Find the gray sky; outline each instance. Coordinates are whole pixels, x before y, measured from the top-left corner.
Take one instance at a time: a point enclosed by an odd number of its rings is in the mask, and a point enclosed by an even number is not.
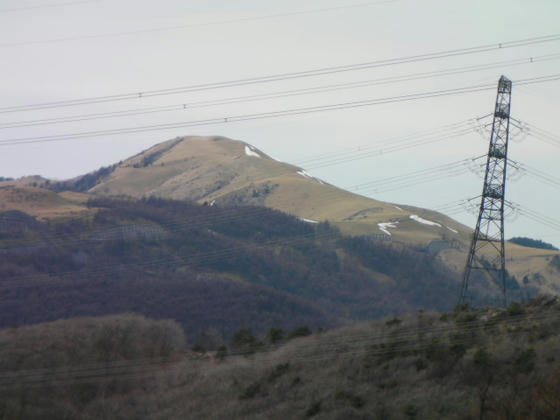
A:
[[[560,3],[554,0],[475,0],[471,1],[429,0],[368,1],[364,0],[253,1],[103,0],[0,0],[0,51],[2,55],[0,108],[54,101],[171,88],[307,70],[493,44],[559,33]],[[277,159],[303,165],[313,174],[345,189],[382,178],[425,169],[485,154],[489,137],[474,133],[392,153],[378,142],[458,123],[490,113],[495,102],[495,88],[480,92],[303,115],[63,141],[0,147],[0,175],[15,177],[37,173],[50,178],[69,178],[112,163],[177,135],[222,135],[251,143]],[[313,77],[132,100],[22,112],[0,112],[0,140],[190,121],[356,101],[485,84],[496,84],[501,73],[516,80],[560,73],[560,40],[467,55]],[[344,90],[132,116],[28,127],[4,128],[5,123],[156,107],[379,79],[397,76],[525,60],[559,53],[558,57],[531,63],[494,65],[491,69]],[[382,200],[433,208],[481,194],[482,175],[469,172],[449,178],[443,171],[431,182],[397,190],[392,183],[385,190],[363,189],[357,192]],[[560,81],[513,87],[512,116],[560,137],[556,124],[560,94]],[[527,174],[508,185],[508,199],[559,221],[559,185],[548,185]],[[510,158],[560,179],[560,141],[545,141],[534,136],[520,136],[510,146]],[[506,237],[520,235],[540,238],[560,246],[560,232],[521,216],[507,222]],[[331,156],[349,156],[347,163],[320,167],[310,159],[322,154]],[[472,227],[476,216],[467,212],[452,215]],[[355,159],[382,148],[385,153],[373,153],[367,158]]]

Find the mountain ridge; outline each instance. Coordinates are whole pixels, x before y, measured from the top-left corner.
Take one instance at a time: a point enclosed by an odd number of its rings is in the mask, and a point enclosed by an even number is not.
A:
[[[57,192],[60,197],[51,196],[50,201],[59,201],[57,212],[13,203],[12,207],[42,217],[62,217],[67,210],[69,216],[96,211],[83,206],[88,198],[104,196],[140,198],[147,197],[194,201],[200,204],[228,206],[264,206],[293,215],[311,223],[327,221],[337,227],[344,235],[357,236],[366,235],[379,240],[390,241],[427,249],[455,271],[461,273],[473,230],[441,213],[417,207],[380,201],[344,190],[310,175],[303,168],[276,160],[257,148],[245,142],[220,136],[184,136],[162,142],[122,161],[67,181],[50,181],[36,176],[17,180],[0,182],[0,196],[3,188],[29,188],[29,194],[35,194],[41,187]],[[559,275],[549,263],[559,252],[525,247],[509,242],[505,244],[509,269],[521,285],[521,279],[528,278],[535,282],[547,293],[560,293]]]
[[[442,214],[429,210],[383,202],[346,191],[312,176],[300,167],[275,160],[257,148],[244,142],[223,137],[205,137],[192,136],[178,138],[161,143],[117,164],[91,188],[87,192],[98,195],[127,196],[138,198],[146,196],[175,199],[187,199],[199,202],[229,205],[264,205],[308,220],[319,221],[328,220],[338,226],[346,234],[374,234],[394,237],[405,236],[408,242],[414,237],[418,239],[417,243],[424,243],[447,236],[460,235],[465,240],[470,233],[468,228]],[[398,227],[391,230],[380,228],[379,223],[389,224],[399,221]],[[404,216],[417,215],[416,220]],[[430,224],[430,217],[439,219]]]

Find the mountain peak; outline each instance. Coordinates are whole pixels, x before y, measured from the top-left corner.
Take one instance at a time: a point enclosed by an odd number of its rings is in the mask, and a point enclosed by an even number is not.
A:
[[[176,199],[188,199],[198,201],[212,200],[236,190],[246,188],[249,184],[258,183],[268,177],[289,173],[296,173],[299,168],[276,161],[257,148],[245,142],[218,136],[208,137],[194,136],[175,138],[152,147],[112,167],[110,173],[88,191],[98,194],[111,195],[124,195],[133,197],[152,196]]]
[[[173,164],[182,161],[186,161],[194,158],[214,161],[226,159],[236,159],[244,157],[256,157],[270,159],[270,157],[250,144],[220,136],[186,136],[180,137],[160,143],[126,160],[119,166],[124,167],[144,168],[150,166]]]
[[[192,200],[200,203],[213,202],[219,205],[257,205],[269,207],[315,222],[327,220],[336,224],[346,233],[387,235],[390,239],[410,241],[425,244],[432,240],[450,237],[467,239],[468,229],[443,215],[422,209],[403,208],[351,193],[324,182],[299,167],[275,160],[251,144],[219,136],[186,136],[173,139],[154,146],[112,167],[101,177],[96,177],[96,183],[88,192],[103,195],[140,197],[151,196],[181,200]],[[408,217],[418,212],[417,219]],[[421,222],[429,219],[430,224]]]

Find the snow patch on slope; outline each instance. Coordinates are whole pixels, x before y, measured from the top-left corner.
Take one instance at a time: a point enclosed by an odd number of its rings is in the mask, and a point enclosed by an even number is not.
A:
[[[442,227],[442,225],[438,223],[431,221],[428,220],[418,216],[419,215],[410,215],[409,218],[419,223],[427,225],[432,226]]]
[[[302,221],[308,223],[314,224],[318,224],[319,222],[317,221],[304,218],[298,218]]]
[[[306,171],[302,169],[303,170],[297,171],[297,174],[305,178],[314,180],[318,182],[323,185],[324,185],[324,182],[319,179],[314,177]]]
[[[398,223],[400,222],[396,221],[394,222],[389,222],[381,223],[377,223],[379,229],[386,234],[390,236],[391,236],[391,234],[388,229],[391,228],[396,228]]]
[[[297,175],[298,174],[304,177],[304,178],[313,179],[313,176],[309,174],[309,173],[302,169],[303,170],[297,171]]]
[[[456,234],[460,233],[456,230],[448,226],[446,226],[446,228]]]
[[[261,158],[261,157],[258,153],[254,151],[253,147],[249,145],[245,145],[245,154],[248,156],[254,157]]]

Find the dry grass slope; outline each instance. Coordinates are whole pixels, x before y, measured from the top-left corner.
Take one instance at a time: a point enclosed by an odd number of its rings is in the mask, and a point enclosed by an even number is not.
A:
[[[555,418],[560,410],[560,387],[557,349],[560,344],[560,305],[556,299],[538,298],[526,306],[514,305],[505,310],[460,311],[446,314],[419,312],[399,319],[393,318],[287,340],[253,353],[230,355],[198,354],[180,350],[181,335],[173,324],[135,318],[131,316],[69,321],[0,332],[0,339],[9,344],[2,347],[3,360],[17,361],[20,372],[26,372],[35,356],[23,348],[38,342],[45,356],[60,355],[52,366],[60,366],[74,357],[72,351],[89,355],[89,364],[105,348],[111,349],[105,362],[128,359],[128,370],[141,367],[145,372],[132,380],[109,363],[103,374],[84,379],[61,375],[58,380],[27,375],[14,380],[16,372],[5,372],[10,366],[4,365],[3,385],[11,384],[0,388],[0,414],[6,418],[17,412],[20,419],[39,418],[48,419],[63,415],[78,419],[203,419],[381,419],[385,420],[434,419],[466,420],[485,419],[533,420]],[[159,349],[150,360],[147,352],[119,354],[116,343],[122,342],[124,352],[143,345],[139,337],[146,337],[146,343],[155,348],[177,338],[167,347],[168,364],[161,364]],[[130,343],[123,339],[127,332],[133,334]],[[84,345],[96,345],[84,351]],[[130,330],[130,326],[137,326],[139,331]]]
[[[14,186],[0,186],[0,212],[12,210],[19,210],[36,217],[40,219],[48,219],[64,217],[84,216],[91,211],[85,204],[88,195],[70,192],[66,192],[58,194],[43,188],[27,186],[18,187]]]

